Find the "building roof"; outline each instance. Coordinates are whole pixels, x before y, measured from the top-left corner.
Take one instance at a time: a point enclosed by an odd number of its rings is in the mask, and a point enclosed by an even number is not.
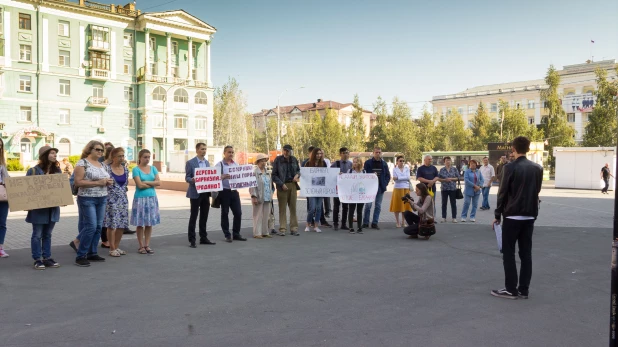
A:
[[[281,106],[279,108],[280,113],[283,114],[291,113],[294,109],[298,109],[301,112],[307,112],[323,110],[328,109],[340,110],[353,105],[352,103],[341,103],[333,101],[320,99],[314,103],[309,103],[293,105]],[[271,108],[273,109],[262,110],[262,112],[255,113],[253,117],[260,116],[264,116],[270,112],[277,112],[277,107]],[[369,113],[373,112],[363,109],[363,112]]]
[[[515,82],[487,85],[480,86],[469,88],[457,94],[466,93],[473,93],[485,91],[502,90],[517,88],[521,88],[529,86],[544,85],[545,83],[544,79],[535,79],[537,80],[532,80]]]

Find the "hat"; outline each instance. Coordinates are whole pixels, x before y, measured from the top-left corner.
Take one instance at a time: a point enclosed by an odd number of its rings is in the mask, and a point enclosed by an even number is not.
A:
[[[258,165],[257,164],[260,160],[269,159],[269,156],[265,154],[258,154],[256,160],[255,158],[254,164]]]
[[[56,148],[52,148],[51,146],[47,145],[42,147],[39,149],[39,157],[41,157],[48,153],[49,151],[54,150],[55,150],[57,154],[60,151]]]
[[[291,145],[287,144],[283,146],[283,149],[286,150],[292,151],[293,149]]]

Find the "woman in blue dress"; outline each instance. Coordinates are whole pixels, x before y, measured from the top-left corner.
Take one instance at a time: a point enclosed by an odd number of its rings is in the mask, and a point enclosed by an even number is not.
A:
[[[109,255],[113,257],[119,257],[127,253],[118,247],[125,229],[129,226],[127,189],[128,183],[128,169],[124,166],[125,154],[123,147],[119,147],[112,150],[109,159],[111,163],[105,166],[110,176],[113,180],[113,184],[107,187],[108,191],[108,197],[103,225],[106,230],[110,248]]]
[[[156,168],[149,165],[151,156],[151,152],[146,149],[142,149],[138,155],[138,166],[133,169],[132,173],[136,186],[133,203],[130,223],[137,227],[137,236],[139,244],[138,254],[154,254],[154,252],[149,246],[151,238],[153,226],[160,224],[159,206],[155,188],[160,185],[159,175]]]

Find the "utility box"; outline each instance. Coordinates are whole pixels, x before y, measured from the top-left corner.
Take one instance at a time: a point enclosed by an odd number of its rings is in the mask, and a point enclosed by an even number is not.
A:
[[[555,176],[555,188],[601,190],[601,169],[608,162],[612,174],[616,176],[616,159],[615,148],[611,147],[555,147],[552,152],[556,159]],[[615,179],[610,177],[609,187],[610,191],[615,189]]]

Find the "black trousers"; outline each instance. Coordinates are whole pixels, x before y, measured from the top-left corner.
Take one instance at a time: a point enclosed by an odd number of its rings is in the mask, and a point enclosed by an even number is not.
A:
[[[341,225],[345,227],[347,219],[348,211],[348,204],[340,202],[340,199],[335,197],[334,199],[333,218],[333,222],[335,225],[339,224],[339,215],[340,207],[342,204],[342,209],[341,207],[342,212]]]
[[[518,289],[524,295],[528,295],[529,285],[531,280],[532,270],[531,250],[532,248],[532,237],[534,225],[534,220],[516,220],[505,218],[502,227],[502,241],[503,263],[505,275],[505,286],[507,291],[516,294]],[[518,276],[515,258],[515,246],[517,242],[519,249],[519,256],[521,261],[521,265],[519,277],[519,287],[518,284]]]
[[[609,186],[609,178],[603,178],[603,179],[605,186],[602,190],[602,192],[608,192]]]
[[[233,237],[239,237],[240,233],[242,214],[241,204],[239,194],[237,190],[224,189],[224,190],[219,192],[221,199],[221,227],[224,234],[227,239],[231,237],[229,230],[229,219],[228,217],[230,209],[233,214],[233,224],[232,229]]]
[[[442,208],[442,218],[446,218],[447,216],[447,200],[451,199],[450,200],[451,209],[452,217],[453,219],[457,218],[457,212],[456,191],[454,190],[441,190],[442,198],[441,204]]]
[[[418,235],[420,218],[418,215],[410,211],[404,211],[403,213],[403,217],[404,217],[408,226],[404,228],[404,233],[407,235],[411,236]]]
[[[357,229],[362,229],[362,223],[363,215],[364,203],[356,203],[354,204],[343,204],[345,205],[349,208],[347,212],[348,212],[348,222],[349,228],[353,228],[353,227],[354,212],[356,208],[357,218]],[[345,216],[345,207],[344,208],[343,216],[344,214]],[[334,207],[337,208],[337,206]],[[344,219],[341,220],[344,221]]]
[[[199,231],[200,241],[204,243],[207,239],[207,222],[209,213],[210,205],[210,193],[201,193],[197,199],[190,199],[190,216],[188,228],[188,238],[189,242],[193,244],[196,243],[196,231],[195,233],[197,219],[199,213]]]
[[[102,227],[101,232],[101,242],[108,242],[107,232],[107,228],[106,227]]]
[[[328,214],[331,212],[332,212],[330,199],[329,197],[325,197],[323,200],[323,214]]]

